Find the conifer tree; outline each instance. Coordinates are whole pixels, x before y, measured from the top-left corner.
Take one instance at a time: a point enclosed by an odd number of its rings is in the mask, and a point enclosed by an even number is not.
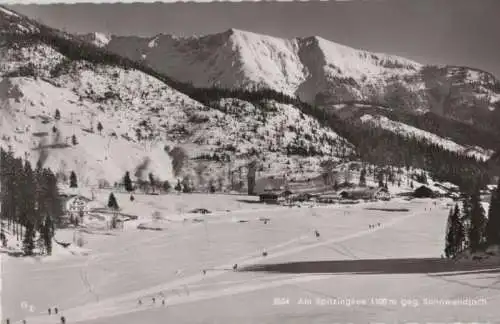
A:
[[[33,255],[33,251],[35,247],[35,243],[34,240],[36,233],[34,228],[34,224],[29,221],[28,221],[25,226],[26,226],[25,237],[24,235],[23,246],[24,255],[29,256]]]
[[[174,189],[180,193],[182,190],[182,185],[180,180],[178,178],[178,181]]]
[[[20,189],[23,199],[24,203],[20,206],[21,212],[21,224],[25,224],[28,220],[29,221],[34,224],[36,230],[38,223],[35,210],[36,188],[35,177],[29,161],[26,161],[24,167],[22,177],[21,179],[22,185]]]
[[[132,182],[131,180],[129,171],[128,170],[125,174],[123,181],[124,183],[125,190],[128,192],[132,192],[133,190]]]
[[[100,135],[103,129],[102,123],[100,122],[98,122],[97,127],[98,133],[99,131]]]
[[[163,183],[163,189],[166,193],[167,192],[171,189],[171,185],[169,181],[167,180],[166,179]]]
[[[108,207],[115,210],[119,209],[119,208],[115,195],[112,193],[110,193],[108,200]]]
[[[70,175],[70,188],[76,188],[78,187],[76,174],[73,170]]]
[[[469,248],[470,244],[470,240],[469,236],[471,219],[471,198],[469,195],[465,195],[465,196],[462,202],[461,220],[464,228],[465,235],[464,244],[463,248],[465,249]]]
[[[42,231],[41,236],[43,238],[44,246],[45,244],[45,249],[48,255],[51,255],[52,251],[52,239],[54,235],[54,225],[50,216],[49,216],[45,218],[45,220]]]
[[[475,192],[475,193],[471,195],[470,223],[469,233],[468,233],[470,244],[471,251],[475,252],[479,250],[483,244],[485,240],[485,231],[486,223],[485,212],[481,204],[479,196],[479,192]]]
[[[463,250],[464,239],[465,233],[460,214],[460,210],[457,204],[455,207],[450,209],[450,213],[448,219],[446,243],[445,253],[447,257],[454,257]]]
[[[454,210],[450,209],[448,218],[447,223],[446,237],[445,244],[445,248],[444,250],[446,258],[450,258],[454,257],[455,253],[454,252],[456,239],[455,238],[455,234],[453,224],[453,211]]]
[[[155,192],[156,183],[153,173],[150,172],[148,175],[150,184],[151,187],[153,192]]]
[[[488,246],[495,245],[500,245],[500,179],[496,188],[491,194],[491,198],[489,207],[488,212],[488,217],[486,229],[486,238]]]
[[[464,248],[466,235],[465,229],[458,204],[455,204],[455,207],[453,213],[453,218],[455,226],[456,250],[458,252],[462,252]]]
[[[2,228],[0,232],[0,240],[2,244],[2,247],[6,247],[7,245],[7,240],[3,227]]]
[[[45,172],[45,180],[47,188],[46,190],[48,215],[52,216],[52,220],[55,224],[60,225],[61,223],[61,216],[64,215],[64,212],[61,199],[59,195],[59,191],[57,185],[57,179],[54,173],[48,168]]]

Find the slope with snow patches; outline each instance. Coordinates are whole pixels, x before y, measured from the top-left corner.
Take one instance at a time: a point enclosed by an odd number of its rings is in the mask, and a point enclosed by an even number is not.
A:
[[[466,147],[458,144],[448,139],[443,138],[431,133],[409,125],[400,122],[394,121],[384,116],[374,116],[369,114],[365,114],[360,118],[363,123],[369,123],[376,126],[407,137],[413,137],[420,140],[424,140],[428,142],[439,146],[447,150],[474,157],[486,161],[491,157],[494,151],[490,150],[486,150],[479,147]]]
[[[14,33],[19,34],[37,32],[38,28],[33,24],[23,17],[12,11],[4,7],[0,7],[0,35],[3,33]]]
[[[252,104],[231,99],[224,99],[219,103],[220,109],[208,108],[141,71],[93,64],[85,61],[71,61],[50,47],[40,43],[33,43],[25,46],[0,48],[3,58],[0,71],[4,76],[0,82],[1,105],[0,116],[1,124],[0,145],[6,147],[11,146],[17,155],[28,157],[35,164],[42,154],[44,160],[53,170],[67,175],[72,169],[76,172],[82,184],[94,185],[102,180],[112,183],[119,180],[126,171],[133,172],[139,164],[146,163],[145,176],[150,171],[162,180],[173,180],[170,158],[164,147],[182,146],[186,149],[190,157],[196,158],[203,154],[229,155],[236,166],[245,164],[254,153],[260,154],[270,166],[280,173],[286,164],[289,170],[297,166],[294,157],[287,157],[285,148],[289,143],[319,152],[318,156],[326,158],[338,154],[338,148],[345,146],[348,150],[352,150],[352,146],[332,131],[321,127],[317,121],[300,113],[295,107],[274,102],[263,102],[258,108]],[[213,176],[224,173],[221,163],[212,163],[206,172]],[[319,159],[297,158],[312,168],[318,168]],[[56,108],[61,112],[61,120],[54,119]],[[102,123],[103,129],[100,134],[97,130],[97,123]],[[72,135],[76,137],[78,144],[73,146]]]

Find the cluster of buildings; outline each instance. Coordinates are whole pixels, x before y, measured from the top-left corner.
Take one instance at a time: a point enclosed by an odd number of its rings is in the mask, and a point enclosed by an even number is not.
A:
[[[261,202],[278,204],[282,202],[297,202],[314,201],[324,203],[333,203],[342,199],[349,200],[388,200],[392,197],[387,188],[374,188],[370,187],[354,189],[347,189],[332,193],[324,192],[321,194],[302,189],[296,190],[283,178],[277,178],[270,177],[266,178],[263,178],[256,181],[255,193],[259,196]]]

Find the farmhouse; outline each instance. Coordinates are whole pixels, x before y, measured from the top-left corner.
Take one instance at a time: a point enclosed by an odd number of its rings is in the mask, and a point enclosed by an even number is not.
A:
[[[259,200],[262,202],[272,204],[277,204],[281,201],[284,200],[284,195],[282,192],[276,191],[270,191],[266,192],[259,194]]]
[[[338,201],[339,200],[338,196],[332,195],[322,195],[318,197],[317,200],[320,203],[334,203]]]
[[[90,208],[89,209],[88,203],[92,200],[90,199],[80,195],[74,195],[72,196],[66,197],[66,198],[63,205],[64,211],[66,213],[74,217],[74,216],[78,216],[82,217],[89,212]]]
[[[311,201],[313,197],[314,196],[310,193],[305,192],[301,193],[298,193],[290,197],[290,200],[294,202],[302,202]]]
[[[358,200],[356,199],[370,200],[374,199],[385,200],[390,200],[391,196],[387,188],[382,187],[380,188],[370,188],[354,190],[344,190],[340,192],[340,197],[344,199],[351,199]]]
[[[413,195],[416,198],[431,198],[435,197],[435,193],[428,187],[424,185],[421,186],[414,190]]]
[[[268,177],[266,178],[262,178],[257,180],[255,184],[255,187],[254,192],[259,195],[265,193],[272,192],[270,191],[282,192],[288,190],[288,183],[286,179],[284,178],[280,178]]]

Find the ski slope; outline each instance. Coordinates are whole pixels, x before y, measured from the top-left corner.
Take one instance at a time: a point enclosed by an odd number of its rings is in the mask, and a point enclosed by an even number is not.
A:
[[[180,195],[156,196],[157,207],[171,208],[183,197],[185,206],[182,216],[168,215],[164,231],[141,231],[130,226],[111,235],[85,234],[86,247],[92,251],[89,256],[75,256],[48,262],[31,262],[27,260],[4,257],[3,274],[3,289],[8,298],[4,303],[4,317],[9,316],[13,320],[27,319],[27,323],[56,323],[58,318],[47,315],[47,307],[58,306],[68,323],[208,323],[332,323],[339,322],[366,323],[373,321],[388,323],[414,320],[422,323],[422,315],[427,321],[480,320],[493,322],[499,313],[494,306],[500,294],[496,274],[479,274],[440,276],[430,273],[398,273],[392,270],[382,274],[356,273],[352,270],[333,273],[277,273],[233,271],[232,267],[236,262],[241,270],[246,266],[261,264],[336,260],[343,269],[349,262],[373,259],[421,258],[439,257],[442,250],[449,201],[418,200],[322,206],[313,208],[281,207],[240,202],[241,196],[201,195]],[[409,306],[411,300],[427,298],[456,298],[460,297],[483,298],[488,302],[480,306]],[[359,300],[373,298],[393,298],[400,304],[391,306],[369,305],[360,306],[320,305],[321,300],[353,298]],[[191,207],[211,209],[215,213],[206,215],[190,214],[205,220],[199,223],[183,220]],[[408,208],[409,212],[391,212],[365,209],[369,207]],[[150,204],[153,196],[136,195],[137,204]],[[288,298],[289,305],[273,305],[274,298]],[[311,305],[299,305],[300,298],[313,300]],[[146,222],[150,215],[143,213],[136,222]],[[166,306],[160,305],[161,295],[165,296]],[[130,213],[132,208],[123,202],[125,211]],[[271,219],[266,225],[261,220],[262,216]],[[20,305],[33,305],[31,312]],[[322,234],[318,239],[314,234],[315,228]],[[231,206],[229,212],[222,210],[224,205]],[[374,229],[370,229],[369,224],[378,224]],[[261,256],[263,251],[269,252],[267,257]],[[151,299],[154,295],[157,299],[154,305]],[[144,304],[137,305],[140,298]]]

